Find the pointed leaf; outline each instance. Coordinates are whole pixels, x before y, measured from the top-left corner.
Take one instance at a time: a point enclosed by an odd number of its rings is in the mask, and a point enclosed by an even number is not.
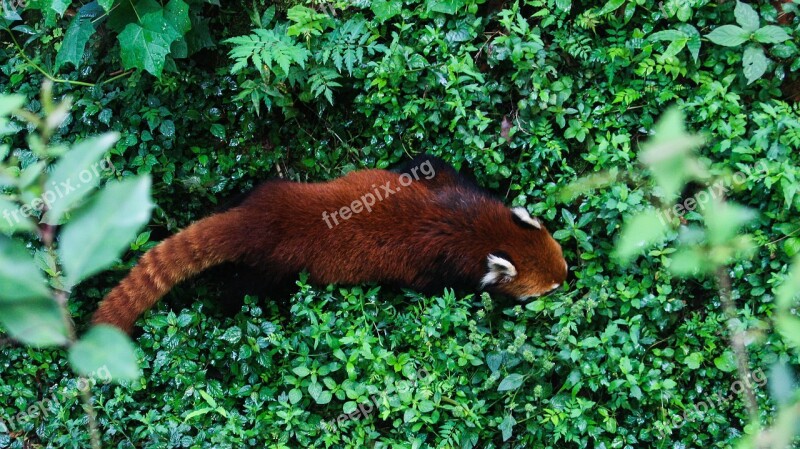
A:
[[[765,55],[763,49],[759,46],[753,45],[746,48],[743,55],[743,68],[744,74],[747,79],[749,84],[760,78],[766,71],[769,60]]]
[[[738,24],[744,29],[751,32],[756,30],[759,27],[760,21],[758,13],[749,5],[738,0],[734,12]]]
[[[83,57],[86,45],[90,38],[95,32],[95,28],[90,18],[85,18],[81,15],[77,14],[70,23],[65,35],[60,49],[57,54],[55,62],[55,70],[58,71],[64,64],[69,63],[78,68]]]
[[[93,327],[77,342],[70,348],[69,355],[70,364],[76,372],[84,376],[97,376],[102,372],[107,376],[116,381],[128,381],[137,379],[140,375],[133,344],[127,335],[115,327],[106,325],[98,325]]]
[[[135,178],[107,184],[103,190],[64,227],[61,235],[59,252],[66,274],[65,283],[70,286],[75,285],[87,277],[101,270],[111,264],[136,236],[139,230],[149,219],[151,210],[153,206],[150,200],[150,179],[147,175]]]
[[[740,27],[733,25],[723,25],[715,29],[710,33],[705,36],[716,44],[731,47],[740,45],[748,40],[752,32],[746,30]]]

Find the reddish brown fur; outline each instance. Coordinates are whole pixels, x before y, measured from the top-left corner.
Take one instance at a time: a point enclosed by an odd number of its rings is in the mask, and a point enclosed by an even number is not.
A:
[[[511,211],[502,203],[463,181],[455,171],[442,163],[433,179],[421,178],[375,204],[371,212],[363,211],[329,228],[321,216],[351,203],[388,182],[391,189],[402,185],[398,173],[381,170],[356,171],[330,182],[305,184],[283,181],[269,182],[255,191],[240,205],[228,211],[200,220],[147,252],[127,277],[105,297],[93,319],[94,323],[109,323],[129,332],[138,317],[179,282],[213,265],[227,261],[237,261],[268,268],[276,279],[294,276],[303,269],[308,271],[312,282],[319,284],[356,284],[372,281],[397,284],[425,291],[446,286],[477,288],[487,271],[487,255],[499,251],[510,257],[517,271],[517,276],[486,288],[521,298],[543,294],[564,281],[567,269],[560,247],[546,230],[523,226],[514,221]]]

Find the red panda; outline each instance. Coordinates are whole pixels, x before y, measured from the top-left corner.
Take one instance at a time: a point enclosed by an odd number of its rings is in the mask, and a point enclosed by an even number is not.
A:
[[[537,219],[530,216],[525,208],[510,209],[438,158],[421,155],[395,171],[371,169],[355,171],[329,182],[304,183],[276,180],[261,185],[236,206],[198,221],[146,252],[127,277],[108,293],[93,316],[94,324],[111,324],[129,333],[139,316],[151,307],[176,284],[212,266],[226,262],[239,262],[266,270],[274,283],[292,277],[305,270],[313,284],[357,284],[374,281],[407,287],[428,293],[439,291],[444,287],[471,288],[504,294],[523,300],[550,292],[565,282],[568,268],[560,246]]]

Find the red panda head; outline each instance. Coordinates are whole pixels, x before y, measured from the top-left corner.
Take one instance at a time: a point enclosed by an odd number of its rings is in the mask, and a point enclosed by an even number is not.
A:
[[[488,290],[495,291],[515,297],[521,301],[546,294],[562,285],[567,276],[568,267],[563,255],[561,247],[541,224],[538,219],[531,217],[525,208],[519,207],[510,210],[503,208],[511,215],[495,222],[497,227],[495,235],[502,235],[502,242],[495,243],[496,249],[486,256],[485,274],[481,280],[481,286]]]

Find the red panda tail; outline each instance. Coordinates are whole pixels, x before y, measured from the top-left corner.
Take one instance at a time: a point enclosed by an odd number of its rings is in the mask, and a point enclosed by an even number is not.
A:
[[[92,319],[94,324],[109,324],[117,327],[126,332],[130,332],[137,318],[150,308],[176,284],[206,269],[223,262],[235,260],[245,248],[230,240],[230,236],[236,233],[230,227],[243,220],[240,210],[233,209],[224,213],[213,215],[195,223],[162,242],[144,254],[139,262],[121,282],[106,295]]]

